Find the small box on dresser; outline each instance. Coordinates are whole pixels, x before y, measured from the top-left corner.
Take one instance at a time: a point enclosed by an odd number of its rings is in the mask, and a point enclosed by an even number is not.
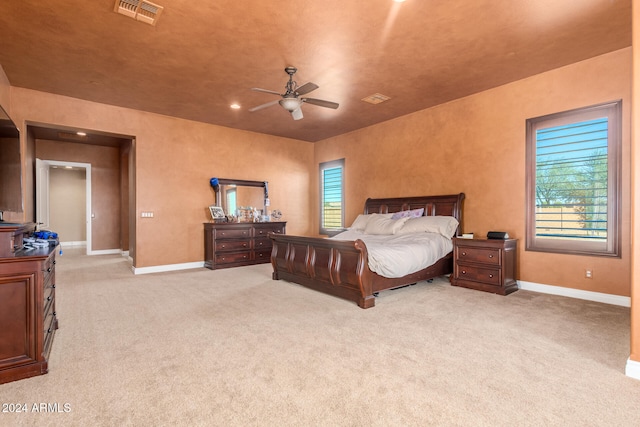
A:
[[[504,295],[508,295],[518,289],[516,280],[517,272],[517,239],[475,239],[453,238],[453,244],[454,268],[451,277],[451,285],[458,286]]]

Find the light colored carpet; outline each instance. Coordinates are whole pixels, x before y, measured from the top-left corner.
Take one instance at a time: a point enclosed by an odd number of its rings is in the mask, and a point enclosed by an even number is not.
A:
[[[57,304],[60,326],[55,338],[48,375],[0,385],[0,404],[26,403],[27,413],[0,413],[0,425],[155,426],[329,426],[640,426],[640,382],[623,375],[629,351],[629,312],[626,308],[523,291],[505,297],[451,286],[444,279],[379,294],[375,307],[364,311],[354,304],[286,282],[272,281],[270,264],[215,271],[205,269],[134,276],[126,260],[116,255],[86,257],[68,249],[57,264]],[[46,403],[60,412],[35,413],[32,405]]]

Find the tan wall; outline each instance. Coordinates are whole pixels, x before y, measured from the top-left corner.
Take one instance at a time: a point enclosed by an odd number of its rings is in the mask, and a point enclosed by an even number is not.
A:
[[[618,51],[552,71],[344,135],[316,143],[316,172],[319,163],[345,157],[346,217],[348,225],[360,213],[367,197],[406,196],[466,192],[464,207],[464,231],[481,236],[492,230],[506,231],[512,236],[520,239],[518,252],[519,280],[629,296],[630,291],[630,134],[631,48]],[[529,118],[623,98],[622,229],[622,259],[529,252],[523,250],[525,230],[525,120]],[[318,212],[317,177],[314,173],[314,212]],[[583,271],[588,268],[594,271],[594,279],[586,279]],[[375,108],[386,108],[384,103]]]
[[[62,126],[77,127],[135,137],[135,210],[135,266],[140,267],[195,262],[204,260],[203,223],[210,219],[206,207],[214,202],[214,193],[208,181],[213,176],[235,179],[268,181],[272,209],[281,209],[287,222],[287,233],[304,234],[310,230],[310,173],[313,169],[313,144],[237,130],[65,97],[14,87],[11,101],[14,120],[19,127],[25,129],[25,121]],[[154,212],[154,218],[140,218],[142,211]]]
[[[91,249],[95,251],[104,250],[121,249],[121,230],[120,205],[121,201],[120,190],[120,149],[116,147],[97,146],[86,144],[42,140],[38,139],[35,144],[35,153],[37,158],[44,160],[51,160],[91,164],[91,178],[92,194],[91,205],[93,216],[92,221]]]

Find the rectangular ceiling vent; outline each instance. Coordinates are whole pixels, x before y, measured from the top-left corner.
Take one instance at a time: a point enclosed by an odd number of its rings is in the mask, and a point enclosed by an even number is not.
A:
[[[116,0],[114,11],[142,22],[155,26],[160,15],[163,9],[163,7],[145,0]]]
[[[390,99],[390,97],[383,95],[379,93],[375,93],[375,94],[362,98],[362,101],[372,104],[378,104],[386,101]]]

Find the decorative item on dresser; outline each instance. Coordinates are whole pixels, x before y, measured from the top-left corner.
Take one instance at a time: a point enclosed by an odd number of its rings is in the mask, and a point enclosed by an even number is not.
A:
[[[205,268],[216,269],[243,266],[270,262],[272,243],[268,237],[268,233],[285,234],[286,230],[286,222],[272,222],[254,223],[245,222],[241,223],[205,223]]]
[[[516,255],[517,251],[517,239],[470,239],[454,238],[454,271],[451,277],[451,285],[490,292],[502,295],[507,295],[518,290],[516,279],[517,273]]]
[[[48,362],[56,329],[58,324],[55,302],[55,289],[56,285],[55,274],[55,246],[34,249],[24,248],[22,237],[34,231],[36,224],[22,224],[8,225],[0,224],[0,326],[0,384],[43,374],[48,373]]]

